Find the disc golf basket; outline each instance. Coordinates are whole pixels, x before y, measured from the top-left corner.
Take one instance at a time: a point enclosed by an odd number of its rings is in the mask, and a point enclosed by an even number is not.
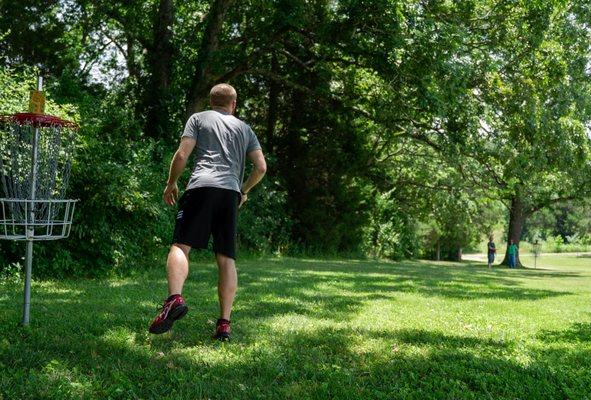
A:
[[[28,325],[29,320],[31,274],[33,254],[33,242],[62,239],[69,237],[76,200],[65,198],[69,178],[74,147],[74,136],[78,125],[53,116],[37,113],[20,113],[0,116],[0,178],[4,197],[0,198],[0,239],[26,241],[25,280],[22,325]],[[41,92],[42,78],[38,80],[37,95]]]

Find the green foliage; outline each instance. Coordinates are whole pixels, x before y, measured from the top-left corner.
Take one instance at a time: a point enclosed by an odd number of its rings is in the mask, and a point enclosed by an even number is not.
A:
[[[48,75],[49,110],[82,123],[71,195],[81,198],[73,239],[40,248],[40,272],[57,275],[119,273],[160,251],[167,243],[173,221],[170,210],[161,205],[160,194],[167,166],[188,111],[204,106],[210,85],[227,80],[238,89],[238,115],[253,127],[271,161],[268,179],[242,211],[239,241],[243,252],[348,254],[359,253],[388,258],[433,257],[438,248],[441,256],[452,258],[501,225],[512,229],[508,236],[519,237],[517,225],[498,222],[516,214],[520,223],[565,199],[579,200],[590,195],[591,149],[588,126],[591,119],[591,87],[589,79],[589,4],[571,0],[546,2],[460,1],[305,1],[181,2],[168,0],[119,2],[32,0],[10,6],[2,2],[0,61],[8,73],[0,74],[0,100],[7,112],[21,108],[33,83],[30,64]],[[587,237],[590,227],[567,221],[557,229],[525,224],[525,236]],[[11,244],[2,244],[2,256],[14,265],[20,252]],[[229,6],[226,13],[218,14],[212,4]],[[9,82],[29,81],[27,89]]]
[[[533,242],[537,239],[545,240],[552,236],[560,236],[566,244],[580,241],[585,242],[585,238],[591,234],[591,204],[587,201],[585,202],[568,202],[549,207],[537,213],[529,218],[524,228],[524,238],[528,241]]]
[[[414,258],[418,255],[419,245],[416,233],[415,223],[399,207],[392,199],[390,193],[376,195],[375,204],[369,222],[364,230],[363,235],[362,250],[371,257],[384,258],[395,260]]]
[[[142,138],[142,134],[128,108],[121,108],[121,94],[114,92],[97,103],[97,97],[79,93],[67,93],[68,89],[59,87],[59,82],[53,82],[53,89],[63,98],[77,98],[79,116],[72,119],[82,121],[76,145],[76,150],[67,197],[80,200],[76,208],[71,236],[66,240],[44,243],[35,246],[35,275],[58,277],[77,275],[82,276],[122,273],[151,259],[154,254],[160,254],[172,231],[172,212],[166,208],[159,199],[167,168],[166,163],[155,158],[157,143]],[[5,103],[10,113],[22,108],[24,98],[28,100],[28,89],[34,81],[32,74],[25,72],[16,73],[5,69],[0,77],[4,83],[0,98],[11,99]],[[2,246],[2,256],[8,262],[2,266],[7,275],[15,263],[22,259],[22,246],[4,242]],[[70,106],[57,105],[49,91],[48,96],[47,112],[70,118],[74,109]]]
[[[29,68],[18,70],[4,66],[0,66],[0,114],[11,114],[24,112],[28,112],[28,107],[30,91],[36,89],[37,85],[37,75],[39,71]],[[80,118],[78,107],[73,104],[58,102],[53,96],[51,91],[45,90],[46,101],[45,106],[45,113],[57,116],[64,119],[79,122]]]
[[[82,130],[83,140],[79,147],[73,167],[69,193],[71,197],[80,199],[76,212],[75,221],[70,239],[45,248],[46,255],[40,263],[39,272],[52,276],[77,275],[96,275],[108,273],[123,273],[161,252],[171,236],[173,223],[172,210],[167,209],[161,200],[161,194],[165,180],[167,167],[165,162],[157,156],[157,144],[151,140],[145,139],[128,110],[117,106],[122,101],[116,93],[107,97],[98,105],[92,97],[81,109],[85,120]]]
[[[287,195],[278,183],[267,179],[254,189],[249,195],[249,199],[240,211],[238,229],[238,238],[239,248],[251,252],[262,254],[283,254],[288,251],[291,240],[292,219],[288,214]],[[272,161],[268,167],[273,168]]]
[[[590,237],[586,236],[582,238],[572,238],[570,242],[565,242],[561,236],[549,236],[544,240],[538,240],[538,243],[541,253],[580,253],[591,252],[591,246]],[[533,252],[533,242],[525,242],[520,243],[520,248],[522,252]]]

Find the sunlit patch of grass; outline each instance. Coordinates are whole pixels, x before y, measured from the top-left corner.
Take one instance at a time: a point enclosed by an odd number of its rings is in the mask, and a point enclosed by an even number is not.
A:
[[[136,333],[127,328],[121,327],[115,327],[117,328],[110,329],[102,336],[102,340],[113,347],[118,347],[127,348],[135,346],[136,340],[135,342]]]

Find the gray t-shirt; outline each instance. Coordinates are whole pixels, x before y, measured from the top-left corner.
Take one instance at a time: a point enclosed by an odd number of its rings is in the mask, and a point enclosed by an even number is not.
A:
[[[215,110],[209,110],[193,114],[187,121],[182,137],[190,137],[197,140],[196,149],[196,161],[186,190],[201,187],[214,187],[240,191],[244,175],[246,154],[262,148],[251,127],[239,119],[230,114]]]

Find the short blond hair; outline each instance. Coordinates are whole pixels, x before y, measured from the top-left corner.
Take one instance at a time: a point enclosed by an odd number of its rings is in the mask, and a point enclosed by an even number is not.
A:
[[[230,85],[225,83],[215,85],[210,92],[210,100],[211,106],[216,106],[225,107],[231,105],[231,103],[237,99],[237,93],[235,89]]]

